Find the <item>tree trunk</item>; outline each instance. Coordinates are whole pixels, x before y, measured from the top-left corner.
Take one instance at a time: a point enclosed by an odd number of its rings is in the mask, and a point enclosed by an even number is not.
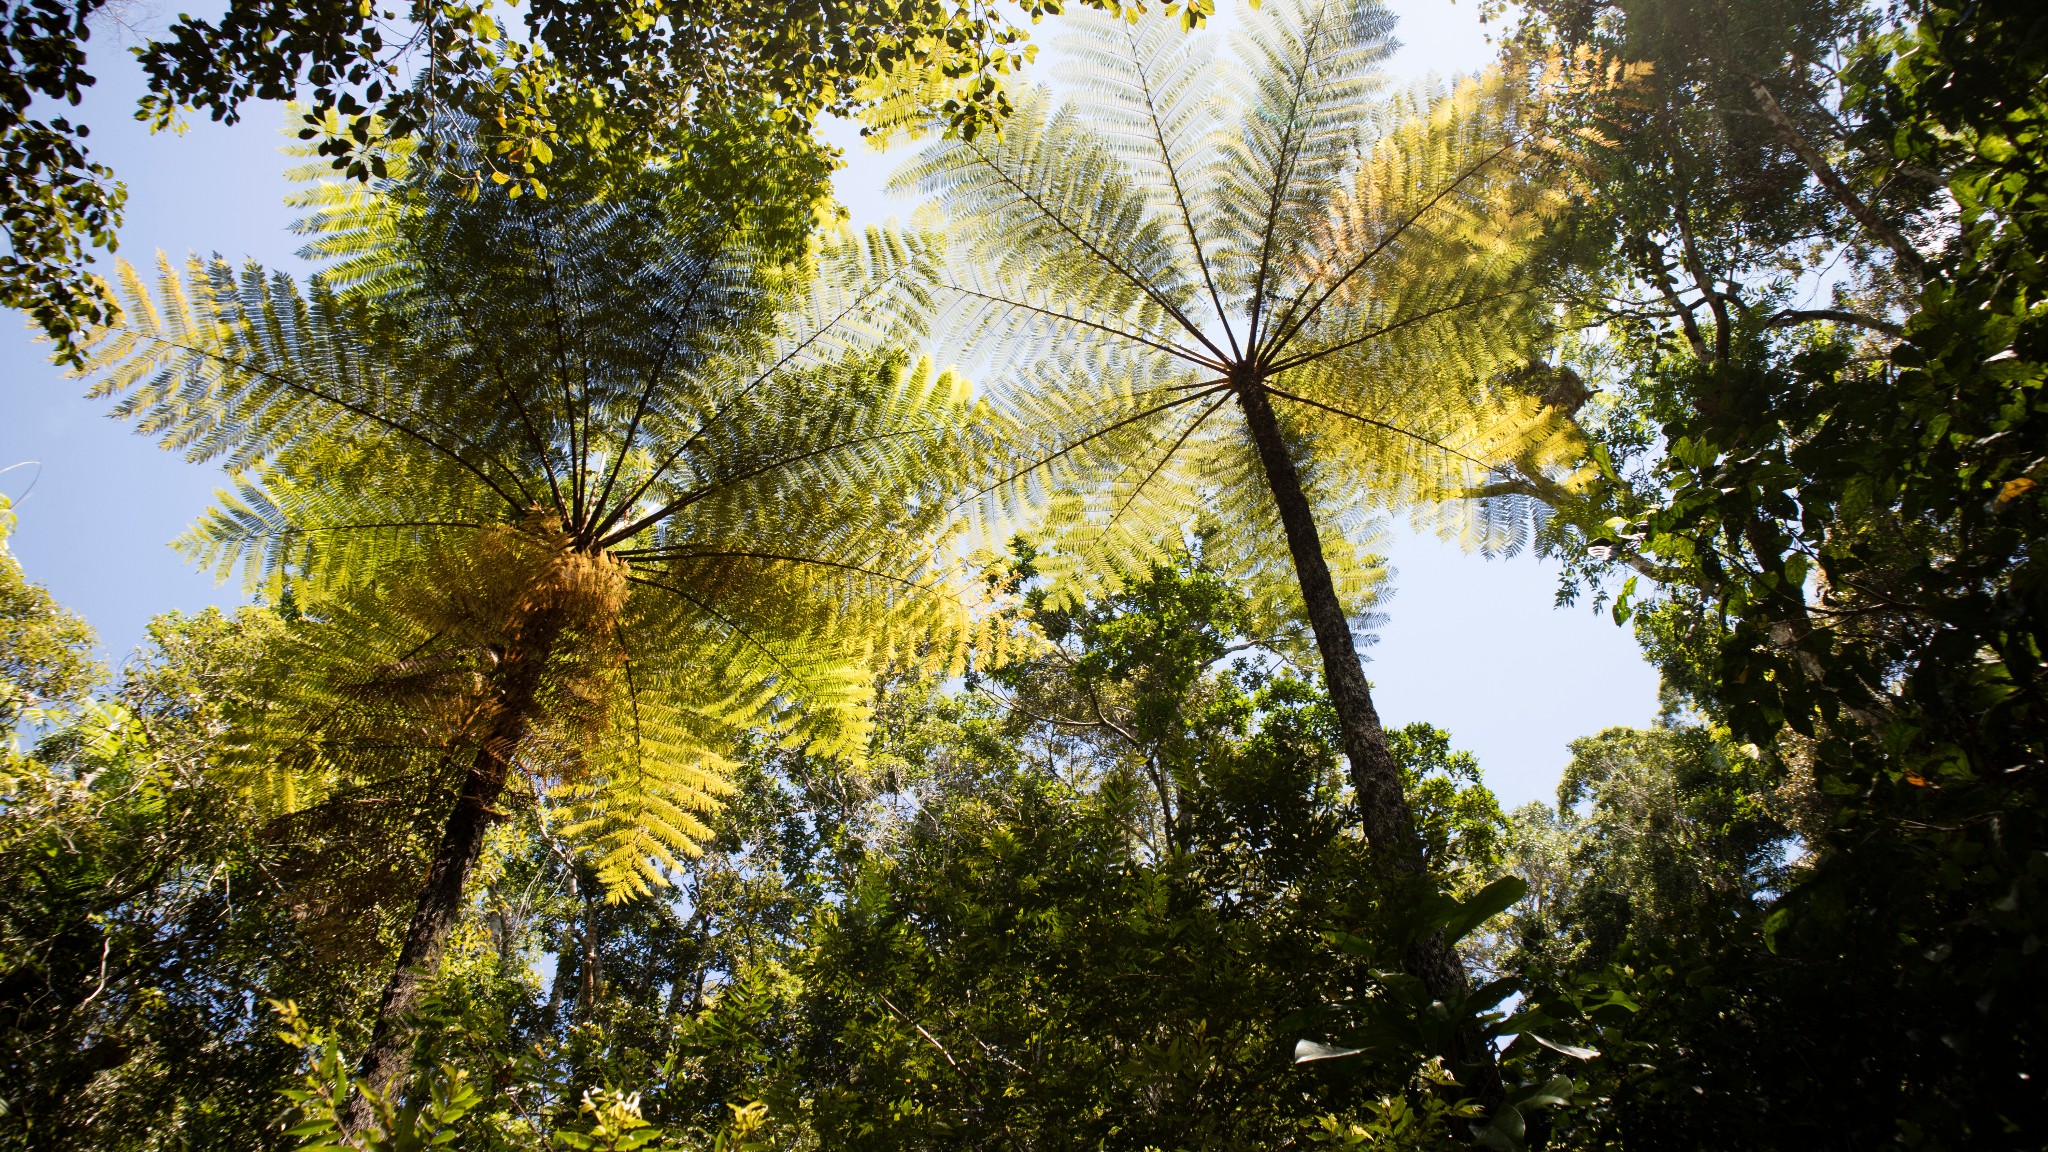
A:
[[[1752,95],[1760,111],[1831,196],[1869,233],[1892,251],[1899,265],[1917,281],[1926,279],[1925,261],[1901,233],[1881,216],[1878,211],[1858,197],[1815,146],[1807,139],[1760,77],[1750,76],[1748,80]]]
[[[579,891],[584,907],[583,928],[580,938],[582,952],[579,968],[578,1008],[574,1018],[580,1023],[595,1019],[599,1007],[602,985],[599,944],[598,906],[594,894],[586,891]]]
[[[449,936],[460,915],[468,877],[480,857],[489,827],[501,816],[493,808],[505,788],[515,756],[536,718],[541,679],[562,626],[553,613],[543,612],[521,623],[501,657],[498,676],[499,704],[471,762],[424,881],[395,970],[384,991],[370,1043],[356,1070],[357,1082],[382,1094],[406,1076],[412,1055],[411,1015],[417,1008],[426,983],[436,972]],[[373,1120],[371,1105],[360,1091],[350,1097],[342,1122],[349,1133],[361,1132]]]
[[[1339,725],[1363,828],[1384,879],[1410,889],[1412,898],[1422,896],[1427,882],[1422,847],[1403,788],[1401,767],[1391,752],[1363,671],[1352,632],[1320,542],[1320,533],[1294,461],[1266,393],[1256,384],[1240,388],[1239,401],[1285,532]],[[1403,967],[1422,980],[1434,998],[1449,1002],[1466,995],[1469,986],[1460,961],[1437,932],[1407,949]],[[1458,1060],[1478,1070],[1477,1094],[1490,1111],[1504,1096],[1492,1049],[1474,1027],[1461,1031]]]

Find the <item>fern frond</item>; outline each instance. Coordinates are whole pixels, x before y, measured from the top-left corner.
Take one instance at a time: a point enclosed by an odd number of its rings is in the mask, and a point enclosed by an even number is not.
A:
[[[1377,67],[1390,50],[1391,16],[1372,0],[1270,2],[1251,14],[1227,50],[1158,16],[1076,15],[1065,72],[1077,95],[1061,104],[1042,91],[1023,95],[1000,140],[934,141],[895,180],[928,195],[952,218],[958,255],[948,273],[944,340],[979,370],[1013,445],[974,512],[981,524],[1027,524],[1054,545],[1042,566],[1061,597],[1202,537],[1206,555],[1257,578],[1287,571],[1275,509],[1238,402],[1254,388],[1268,395],[1324,534],[1324,550],[1345,601],[1364,610],[1383,571],[1373,548],[1386,514],[1399,510],[1448,526],[1472,509],[1449,510],[1501,465],[1539,458],[1569,472],[1568,431],[1505,380],[1535,354],[1545,328],[1536,308],[1531,258],[1558,204],[1556,185],[1528,163],[1537,134],[1499,76],[1451,90],[1381,93]],[[1504,528],[1498,503],[1473,522],[1478,547],[1494,548]]]
[[[96,390],[168,447],[228,465],[233,485],[182,542],[198,562],[300,608],[301,732],[264,738],[308,782],[291,802],[320,803],[398,772],[430,789],[448,787],[500,731],[519,733],[515,764],[536,789],[566,789],[579,837],[619,892],[641,887],[705,835],[703,818],[725,791],[719,750],[744,728],[769,729],[822,755],[856,757],[864,750],[874,675],[887,665],[955,666],[978,626],[976,598],[952,537],[950,494],[988,466],[996,420],[959,378],[914,355],[934,321],[941,242],[884,229],[824,236],[796,264],[766,259],[739,225],[750,189],[707,199],[684,169],[593,175],[542,200],[479,196],[424,165],[406,165],[372,191],[318,184],[300,197],[310,255],[330,261],[327,274],[302,286],[258,268],[162,261],[154,291],[124,266],[127,318],[94,344]],[[520,660],[542,668],[537,689],[491,689]]]

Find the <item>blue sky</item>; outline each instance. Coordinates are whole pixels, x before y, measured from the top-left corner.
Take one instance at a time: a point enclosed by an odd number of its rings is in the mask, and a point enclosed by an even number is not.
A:
[[[1655,713],[1655,679],[1626,632],[1585,609],[1554,609],[1555,568],[1528,557],[1490,561],[1397,529],[1387,542],[1396,577],[1368,668],[1385,721],[1392,725],[1428,719],[1477,754],[1491,784],[1507,805],[1551,797],[1571,739],[1613,724],[1647,724]],[[167,544],[203,509],[220,479],[216,470],[184,462],[106,418],[105,405],[84,399],[81,385],[50,366],[17,316],[0,338],[0,467],[31,459],[41,464],[0,474],[0,491],[18,498],[34,477],[11,546],[30,574],[94,623],[115,663],[140,641],[147,620],[162,611],[239,603],[239,591],[189,567]],[[99,36],[92,61],[101,78],[81,109],[97,157],[112,164],[131,189],[120,254],[138,263],[191,250],[259,260],[275,269],[303,270],[289,226],[283,107],[255,105],[235,128],[196,121],[183,136],[150,136],[131,117],[139,86],[119,44]],[[1475,70],[1491,56],[1472,0],[1397,0],[1402,50],[1390,66],[1397,81]],[[900,157],[873,154],[850,131],[839,134],[850,159],[837,184],[857,221],[908,214],[911,204],[892,201],[879,190]]]

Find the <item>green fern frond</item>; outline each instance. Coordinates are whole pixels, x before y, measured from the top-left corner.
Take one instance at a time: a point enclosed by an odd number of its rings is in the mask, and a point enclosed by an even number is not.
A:
[[[1558,456],[1568,433],[1502,380],[1531,357],[1544,327],[1533,306],[1531,256],[1557,206],[1555,186],[1530,173],[1534,134],[1499,78],[1464,83],[1450,93],[1381,93],[1375,66],[1389,53],[1391,18],[1375,2],[1303,0],[1251,12],[1229,51],[1162,18],[1074,17],[1065,76],[1080,94],[1060,105],[1043,91],[1023,94],[1001,140],[935,141],[897,175],[895,186],[924,192],[952,217],[959,253],[948,273],[947,341],[971,365],[987,365],[990,399],[1014,434],[1014,445],[980,515],[1015,524],[1036,510],[1040,529],[1060,540],[1048,572],[1060,588],[1183,545],[1200,523],[1216,554],[1257,571],[1282,537],[1239,404],[1249,387],[1270,396],[1319,519],[1344,537],[1323,542],[1335,575],[1361,607],[1380,571],[1368,545],[1387,511],[1442,509],[1510,459]]]
[[[298,198],[309,252],[329,268],[304,286],[252,266],[161,261],[154,286],[123,265],[124,324],[96,334],[93,388],[166,446],[228,467],[232,485],[181,543],[199,563],[298,609],[295,700],[250,747],[293,773],[279,803],[314,805],[399,778],[446,790],[488,760],[566,798],[576,836],[617,892],[643,889],[706,835],[703,819],[726,791],[720,752],[742,728],[768,729],[821,755],[858,757],[866,744],[873,677],[886,665],[955,666],[983,623],[952,531],[951,494],[993,455],[996,420],[959,378],[915,357],[938,309],[939,240],[885,230],[827,235],[793,262],[758,252],[745,226],[747,188],[707,199],[694,170],[598,171],[544,200],[468,196],[461,181],[406,162],[371,192],[319,183]],[[533,683],[517,688],[506,669],[531,666]]]

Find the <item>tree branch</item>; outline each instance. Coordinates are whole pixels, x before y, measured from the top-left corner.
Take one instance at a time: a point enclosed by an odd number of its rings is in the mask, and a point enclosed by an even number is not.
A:
[[[1783,140],[1806,165],[1823,187],[1864,229],[1890,249],[1899,265],[1916,280],[1924,280],[1927,274],[1924,260],[1899,231],[1879,215],[1876,210],[1859,198],[1819,151],[1800,131],[1761,78],[1752,75],[1749,79],[1750,89],[1760,111],[1774,126]]]
[[[1768,327],[1783,327],[1805,322],[1826,320],[1868,329],[1896,338],[1903,336],[1903,327],[1898,324],[1865,314],[1843,309],[1822,308],[1818,309],[1785,309],[1767,318],[1763,323]]]

